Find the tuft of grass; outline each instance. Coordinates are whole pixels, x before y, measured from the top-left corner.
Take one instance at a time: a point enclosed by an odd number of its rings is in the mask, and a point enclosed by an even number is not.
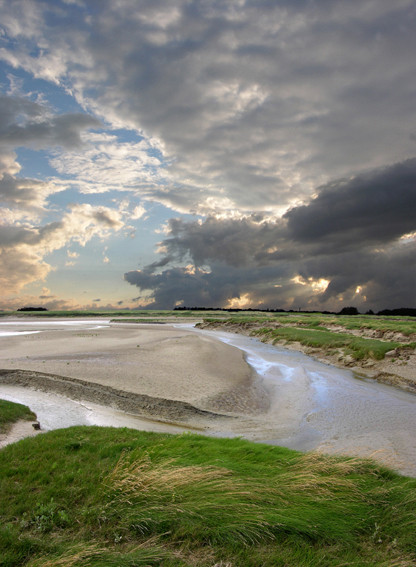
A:
[[[28,407],[21,404],[19,404],[0,399],[0,433],[4,433],[8,431],[12,425],[14,423],[20,420],[35,420],[36,416]]]
[[[219,467],[195,465],[178,466],[173,458],[153,463],[148,454],[144,456],[134,454],[123,454],[112,473],[105,479],[106,490],[105,499],[110,501],[105,510],[105,517],[116,514],[120,527],[142,534],[175,530],[175,538],[182,539],[186,534],[207,539],[211,542],[240,541],[244,543],[253,543],[265,538],[269,528],[262,517],[261,511],[252,502],[254,492],[248,492],[246,486],[232,478],[229,470]],[[221,523],[217,522],[219,512],[221,516]]]
[[[162,560],[169,558],[170,553],[158,545],[158,538],[151,538],[140,545],[132,546],[121,551],[117,550],[111,550],[105,547],[101,547],[94,543],[82,543],[67,547],[62,551],[56,550],[50,554],[38,557],[28,563],[26,567],[149,567],[152,565],[159,565]]]
[[[414,535],[416,524],[415,502],[416,480],[403,477],[368,460],[325,456],[314,453],[303,454],[276,446],[256,444],[239,439],[215,439],[192,434],[170,435],[100,427],[75,427],[51,432],[11,445],[0,451],[0,563],[3,567],[154,566],[170,567],[257,566],[316,566],[413,565],[416,560]]]

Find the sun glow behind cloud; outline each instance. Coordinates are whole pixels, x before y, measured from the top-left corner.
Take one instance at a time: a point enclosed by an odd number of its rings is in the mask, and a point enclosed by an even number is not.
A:
[[[294,283],[303,286],[308,286],[315,293],[324,293],[330,283],[330,281],[326,279],[322,278],[315,280],[311,277],[306,278],[306,279],[299,275],[297,275],[290,280]]]
[[[229,300],[227,304],[226,303],[225,308],[230,309],[242,309],[250,307],[252,303],[252,298],[249,293],[244,293],[246,294],[243,294],[239,297],[235,297]]]

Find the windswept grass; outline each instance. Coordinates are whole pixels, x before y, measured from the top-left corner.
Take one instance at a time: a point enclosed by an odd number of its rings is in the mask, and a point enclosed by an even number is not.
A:
[[[4,433],[8,431],[12,425],[14,423],[20,420],[35,420],[36,416],[29,408],[23,405],[14,403],[4,400],[0,399],[0,433]]]
[[[312,453],[304,454],[274,446],[255,444],[238,439],[217,439],[187,434],[175,436],[108,428],[77,427],[53,432],[14,444],[0,451],[0,563],[3,567],[166,566],[231,567],[320,566],[410,566],[416,562],[415,530],[416,526],[415,504],[416,480],[402,477],[369,461],[349,458],[331,458]]]

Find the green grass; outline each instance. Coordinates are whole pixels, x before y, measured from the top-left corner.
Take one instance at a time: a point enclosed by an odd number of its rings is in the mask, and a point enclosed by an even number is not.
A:
[[[29,408],[23,405],[14,403],[4,400],[0,400],[0,433],[4,433],[8,431],[12,425],[14,423],[20,420],[35,420],[36,416]]]
[[[408,336],[416,333],[416,318],[408,317],[383,317],[367,315],[347,316],[342,316],[314,313],[303,314],[291,313],[252,313],[242,312],[231,317],[225,313],[223,318],[218,312],[204,316],[205,320],[210,321],[260,324],[263,323],[275,323],[287,326],[297,326],[311,328],[326,328],[332,325],[343,327],[349,330],[369,329],[374,330],[398,332]]]
[[[310,327],[321,327],[325,328],[330,325],[334,325],[343,327],[347,330],[357,330],[364,329],[375,330],[385,332],[396,332],[401,333],[406,336],[416,334],[416,318],[408,317],[383,317],[367,315],[345,316],[340,316],[321,314],[317,313],[315,314],[278,314],[272,319],[284,325],[296,325]]]
[[[416,333],[416,319],[409,317],[383,317],[363,316],[345,317],[341,316],[339,319],[339,324],[343,325],[347,329],[366,329],[379,330],[383,332],[399,332],[406,336],[409,336]]]
[[[213,325],[240,326],[249,331],[251,335],[260,337],[263,341],[275,343],[279,341],[292,342],[298,342],[303,345],[329,352],[339,350],[345,355],[351,355],[356,361],[371,358],[382,361],[386,352],[396,349],[403,349],[407,350],[416,348],[416,341],[409,342],[409,339],[416,335],[416,319],[404,317],[381,318],[374,316],[338,316],[315,313],[307,314],[299,314],[279,313],[263,316],[244,314],[225,319],[205,317],[204,321]],[[347,331],[368,329],[379,332],[377,338],[361,337]],[[386,340],[385,332],[399,333],[408,339],[403,342]],[[332,330],[333,325],[337,327],[336,331]]]
[[[384,341],[364,338],[342,333],[335,333],[327,330],[309,329],[305,329],[293,327],[282,327],[276,329],[264,328],[252,332],[253,336],[258,336],[264,340],[275,342],[282,340],[289,342],[298,342],[302,345],[326,350],[335,349],[343,349],[345,353],[350,355],[357,360],[361,360],[365,358],[372,358],[379,360],[384,359],[385,353],[400,346],[399,342]]]
[[[3,567],[160,566],[304,567],[309,566],[411,566],[416,562],[415,519],[416,480],[402,477],[369,461],[347,458],[332,458],[234,439],[217,439],[188,434],[177,436],[108,428],[76,427],[52,432],[11,445],[0,451],[0,563]]]

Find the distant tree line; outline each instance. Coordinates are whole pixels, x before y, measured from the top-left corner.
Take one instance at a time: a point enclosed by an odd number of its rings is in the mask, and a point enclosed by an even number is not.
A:
[[[17,309],[17,311],[48,311],[48,309],[44,307],[24,307]]]
[[[271,308],[264,309],[256,308],[246,308],[242,309],[238,308],[206,307],[192,306],[194,307],[180,306],[176,306],[173,311],[219,311],[232,313],[243,312],[254,312],[277,313],[302,313],[306,314],[311,313],[316,313],[316,311],[294,310],[275,309]],[[396,309],[385,309],[375,313],[371,309],[366,312],[365,315],[390,316],[407,316],[416,317],[416,308],[400,308]],[[338,312],[326,311],[322,311],[323,314],[338,315],[359,315],[360,313],[356,307],[348,306],[349,307],[344,307]],[[35,307],[30,306],[17,309],[17,311],[23,312],[44,311],[48,311],[48,309],[44,307]]]
[[[316,313],[316,311],[292,310],[277,309],[269,308],[265,309],[255,308],[243,308],[245,309],[235,308],[209,307],[200,307],[196,306],[192,307],[183,306],[179,306],[174,308],[175,311],[219,311],[232,313],[237,312],[248,312],[246,311],[273,313]],[[364,313],[368,315],[389,316],[409,316],[416,317],[416,308],[399,308],[397,309],[387,309],[374,313],[371,309]],[[326,311],[322,311],[323,314],[338,315],[359,315],[360,313],[356,307],[348,306],[350,307],[344,307],[338,312]]]

